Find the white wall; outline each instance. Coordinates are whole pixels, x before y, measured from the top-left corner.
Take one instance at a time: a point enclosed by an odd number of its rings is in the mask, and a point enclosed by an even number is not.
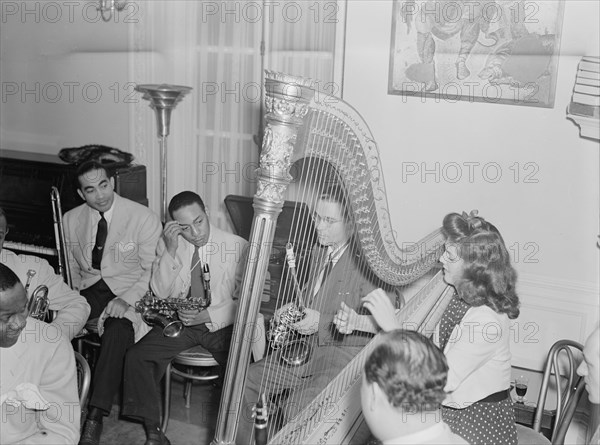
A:
[[[88,144],[103,144],[129,151],[129,124],[127,99],[132,97],[133,85],[128,84],[128,35],[130,23],[137,18],[136,11],[131,7],[115,16],[111,22],[103,22],[95,9],[96,2],[15,2],[1,1],[2,23],[0,28],[2,96],[0,107],[0,148],[54,154],[64,147],[73,147]]]
[[[511,250],[519,274],[522,314],[515,326],[515,344],[513,350],[515,366],[540,367],[545,353],[557,338],[583,340],[598,318],[598,262],[599,144],[579,137],[579,129],[567,119],[565,110],[570,100],[578,63],[581,55],[599,55],[599,2],[566,1],[555,105],[553,109],[474,102],[455,102],[387,94],[393,1],[349,1],[344,76],[344,98],[362,114],[372,131],[380,149],[392,218],[400,240],[414,241],[441,224],[443,216],[449,212],[478,209],[481,215],[498,226]],[[433,172],[422,177],[423,167],[434,171],[437,162],[440,166],[438,179]],[[462,177],[456,181],[456,163],[462,168]],[[466,163],[474,163],[472,179]],[[407,174],[416,167],[419,174]],[[493,181],[499,170],[503,176]]]

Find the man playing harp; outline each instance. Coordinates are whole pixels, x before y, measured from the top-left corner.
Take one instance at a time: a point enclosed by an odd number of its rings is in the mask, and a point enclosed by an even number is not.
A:
[[[294,416],[312,401],[350,361],[370,339],[371,335],[356,331],[348,335],[340,334],[333,323],[335,314],[344,304],[360,313],[361,299],[376,288],[383,287],[390,292],[392,302],[399,306],[402,297],[393,293],[392,288],[379,280],[368,268],[358,251],[357,242],[354,237],[354,227],[352,216],[348,213],[342,189],[336,188],[319,195],[313,214],[313,218],[319,241],[311,250],[308,277],[302,291],[302,303],[306,306],[304,319],[292,324],[292,328],[303,337],[310,351],[307,361],[303,363],[292,363],[284,358],[286,348],[279,349],[265,359],[250,365],[245,387],[236,443],[245,445],[251,441],[253,421],[251,412],[260,395],[264,393],[268,401],[278,400],[280,407],[280,421],[284,424],[292,420]],[[292,302],[275,311],[275,321],[279,320]],[[277,415],[270,418],[277,423]]]

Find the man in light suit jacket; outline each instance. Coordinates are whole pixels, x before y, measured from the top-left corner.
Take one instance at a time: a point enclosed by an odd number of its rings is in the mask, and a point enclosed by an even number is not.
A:
[[[251,442],[253,421],[250,409],[257,401],[261,393],[266,393],[267,399],[286,390],[289,394],[282,408],[283,421],[287,422],[312,401],[368,342],[373,334],[355,331],[343,336],[332,322],[342,303],[362,314],[361,299],[380,286],[392,290],[374,277],[357,251],[353,237],[354,227],[346,206],[343,191],[335,188],[319,196],[313,216],[319,243],[312,248],[308,277],[304,289],[305,317],[292,325],[292,330],[309,337],[303,337],[312,351],[309,360],[299,366],[290,366],[282,360],[282,348],[263,360],[251,364],[249,368],[244,393],[236,443],[245,445]],[[277,310],[275,314],[276,321],[290,304]]]
[[[168,208],[172,221],[167,222],[157,249],[157,256],[152,268],[151,288],[158,298],[198,299],[207,297],[209,287],[212,303],[204,310],[179,310],[178,315],[185,328],[176,338],[164,337],[161,327],[156,326],[143,338],[127,352],[124,375],[124,399],[123,414],[144,420],[147,437],[146,445],[169,444],[168,440],[160,430],[159,421],[160,392],[159,385],[168,365],[177,354],[199,344],[209,351],[223,369],[226,364],[237,307],[235,300],[238,296],[244,267],[247,243],[243,238],[223,231],[211,225],[202,199],[196,193],[185,191],[173,197]],[[208,266],[210,277],[202,273],[202,268]]]
[[[0,444],[75,444],[79,438],[80,410],[77,389],[76,368],[73,350],[68,340],[63,335],[51,336],[48,331],[49,325],[32,318],[27,318],[27,297],[23,286],[14,272],[4,264],[0,264],[0,415],[1,419],[0,434]]]
[[[114,192],[114,180],[103,165],[94,161],[83,163],[77,170],[78,193],[86,202],[64,214],[64,230],[71,252],[69,260],[74,288],[78,289],[91,306],[90,321],[99,317],[103,320],[100,353],[96,364],[92,381],[89,413],[81,435],[80,445],[98,445],[101,434],[103,417],[109,415],[114,397],[120,386],[126,349],[134,344],[135,329],[142,327],[143,323],[134,308],[136,302],[143,297],[148,290],[152,264],[161,230],[160,218],[148,208],[120,196]]]
[[[15,272],[23,284],[28,283],[28,275],[31,275],[29,288],[31,293],[40,285],[46,285],[48,290],[49,311],[57,311],[51,326],[58,328],[63,335],[70,341],[82,330],[88,318],[90,311],[90,307],[86,300],[77,292],[70,288],[54,270],[47,261],[42,258],[31,255],[19,255],[3,247],[5,237],[8,232],[8,223],[4,211],[0,207],[0,262]]]

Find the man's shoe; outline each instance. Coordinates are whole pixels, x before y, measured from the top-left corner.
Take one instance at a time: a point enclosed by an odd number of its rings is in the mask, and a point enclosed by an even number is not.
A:
[[[94,420],[86,419],[80,438],[79,445],[99,445],[102,431],[103,425],[102,423]]]
[[[155,430],[147,431],[146,436],[147,434],[147,439],[144,445],[172,445],[168,439],[160,429]]]

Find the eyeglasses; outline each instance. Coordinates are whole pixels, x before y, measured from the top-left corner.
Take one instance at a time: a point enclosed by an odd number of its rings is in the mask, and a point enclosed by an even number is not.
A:
[[[315,212],[314,211],[311,215],[312,219],[316,226],[322,222],[326,224],[328,226],[338,223],[342,221],[342,219],[337,219],[330,217],[324,217],[320,215]]]

